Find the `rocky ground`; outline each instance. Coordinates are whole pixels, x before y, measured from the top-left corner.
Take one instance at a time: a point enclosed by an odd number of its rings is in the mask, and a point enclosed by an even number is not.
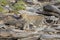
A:
[[[60,40],[60,0],[0,0],[0,40]]]

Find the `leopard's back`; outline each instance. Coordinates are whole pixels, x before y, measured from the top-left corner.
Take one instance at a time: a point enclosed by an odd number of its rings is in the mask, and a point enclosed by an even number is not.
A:
[[[26,14],[22,15],[25,20],[29,23],[32,23],[36,25],[42,24],[43,20],[44,20],[44,16],[42,15],[31,15]]]

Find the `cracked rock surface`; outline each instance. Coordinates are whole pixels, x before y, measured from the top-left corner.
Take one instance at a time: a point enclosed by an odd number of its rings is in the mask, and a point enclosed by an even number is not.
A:
[[[0,40],[60,40],[60,0],[0,0]]]

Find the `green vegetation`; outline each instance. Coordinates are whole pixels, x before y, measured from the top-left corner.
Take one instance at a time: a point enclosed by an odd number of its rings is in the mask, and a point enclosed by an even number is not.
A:
[[[2,12],[4,10],[2,6],[0,6],[0,12]]]
[[[18,0],[18,2],[13,5],[11,5],[11,3],[7,0],[0,0],[0,12],[9,12],[2,7],[5,6],[8,4],[10,7],[11,8],[13,9],[11,11],[15,12],[13,13],[18,13],[19,10],[25,10],[25,2],[24,4],[23,0]]]
[[[8,4],[7,0],[0,0],[0,5],[3,5],[4,6]]]
[[[25,5],[24,7],[25,3],[24,2],[20,0],[21,1],[19,1],[13,6],[15,11],[16,9],[17,11],[20,10],[24,10],[25,9]]]

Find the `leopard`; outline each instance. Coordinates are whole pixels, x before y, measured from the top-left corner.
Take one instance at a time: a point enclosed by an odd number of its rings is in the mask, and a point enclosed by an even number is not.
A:
[[[37,28],[44,27],[41,25],[45,25],[44,22],[45,18],[44,15],[40,14],[41,15],[31,15],[27,13],[22,13],[21,15],[22,17],[26,22],[23,29],[28,30],[31,28],[34,28],[32,29]],[[34,25],[32,27],[28,25]]]

